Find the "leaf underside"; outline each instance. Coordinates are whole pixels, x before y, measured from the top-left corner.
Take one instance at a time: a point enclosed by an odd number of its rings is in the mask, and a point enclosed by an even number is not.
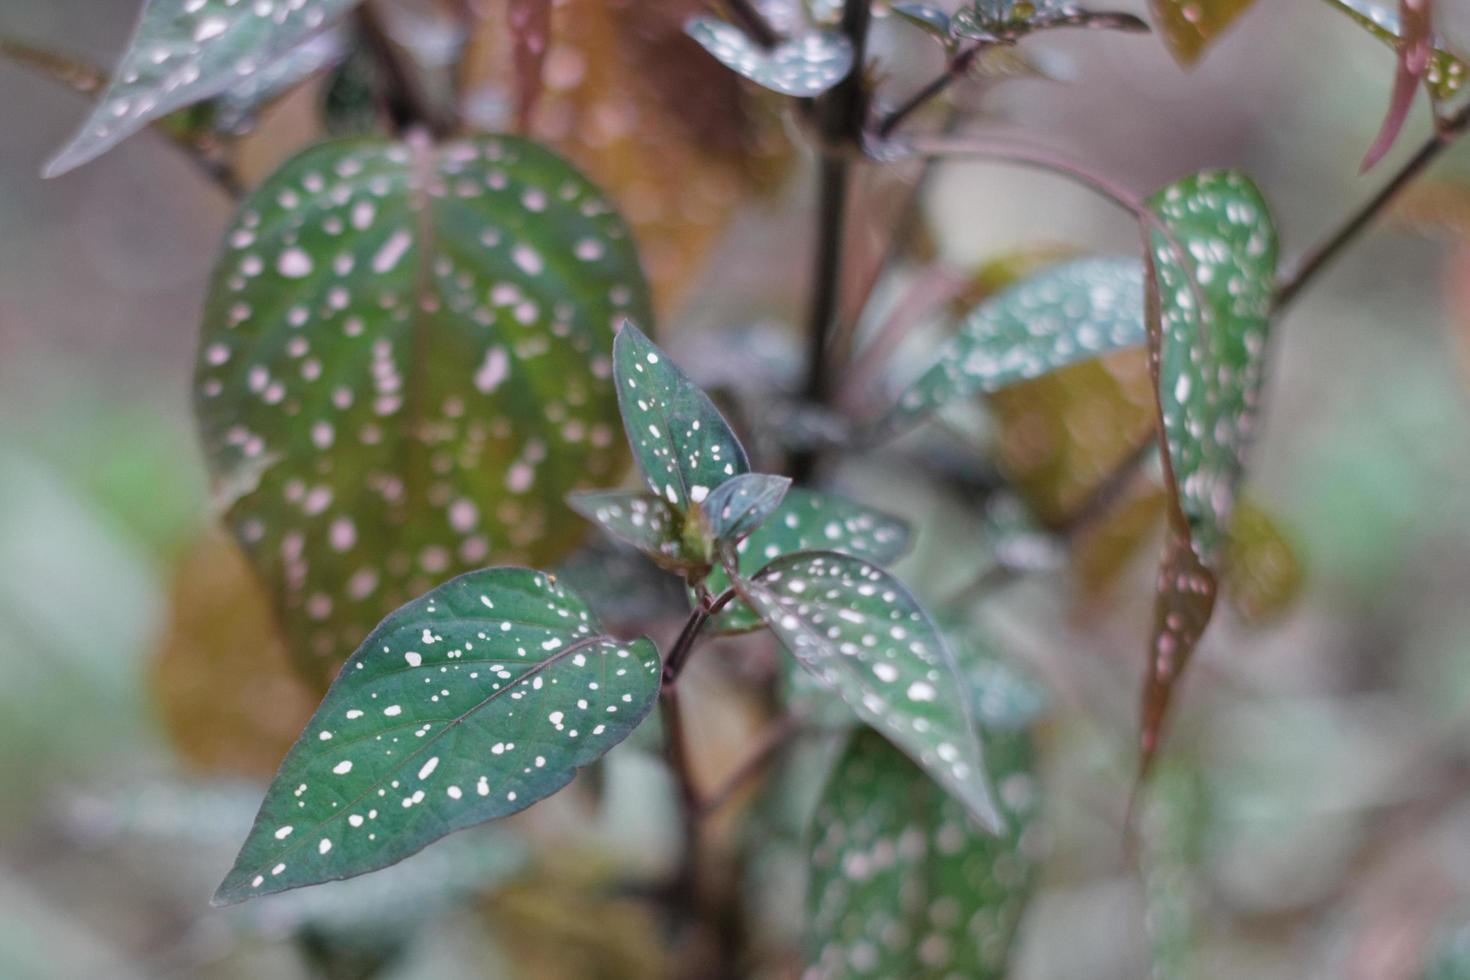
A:
[[[949,649],[936,626],[901,583],[880,568],[862,559],[830,552],[804,552],[777,559],[750,580],[736,583],[740,593],[802,666],[842,697],[858,716],[902,750],[959,800],[979,822],[997,833],[1003,826],[988,784],[979,740],[975,734],[963,681]]]
[[[503,567],[467,573],[389,615],[350,659],[277,773],[239,857],[215,898],[219,904],[367,872],[397,862],[453,831],[519,811],[565,786],[577,771],[623,740],[649,712],[657,697],[661,667],[657,651],[647,639],[624,643],[606,635],[582,600],[541,572]]]
[[[363,139],[327,143],[308,150],[276,172],[239,211],[209,292],[196,380],[196,411],[228,524],[267,584],[298,659],[310,675],[327,678],[372,626],[403,602],[451,576],[495,560],[550,565],[576,545],[584,532],[565,510],[564,496],[576,487],[612,484],[622,461],[609,359],[614,325],[626,315],[648,315],[648,293],[627,228],[596,188],[555,155],[518,137],[485,137],[436,147]]]
[[[688,34],[724,65],[749,80],[780,94],[803,98],[815,97],[835,86],[850,74],[854,66],[854,52],[851,42],[841,34],[831,31],[814,31],[779,43],[769,50],[764,49],[737,27],[708,17],[694,17],[685,25]]]
[[[75,136],[45,168],[45,175],[52,178],[90,161],[156,119],[242,84],[355,6],[360,0],[298,0],[265,4],[225,0],[148,0],[141,18],[107,90]]]

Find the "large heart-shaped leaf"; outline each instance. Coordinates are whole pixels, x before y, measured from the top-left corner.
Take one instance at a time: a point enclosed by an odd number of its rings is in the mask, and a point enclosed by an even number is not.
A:
[[[1199,59],[1209,45],[1252,5],[1255,0],[1150,0],[1150,7],[1155,24],[1176,60],[1182,65],[1191,65]]]
[[[790,488],[779,506],[735,547],[739,574],[749,579],[774,559],[802,551],[821,550],[841,552],[886,566],[906,552],[911,537],[908,525],[899,519],[837,496],[800,488]],[[763,620],[739,598],[732,600],[705,629],[726,634],[759,629]],[[717,594],[730,587],[730,578],[724,569],[716,565],[707,579],[707,588]]]
[[[1436,35],[1432,41],[1432,50],[1428,56],[1428,62],[1422,74],[1423,81],[1437,103],[1448,101],[1461,91],[1470,75],[1470,65]],[[1365,0],[1325,0],[1332,6],[1346,14],[1377,38],[1397,52],[1406,41],[1404,21],[1396,10]]]
[[[55,176],[88,162],[160,117],[239,85],[356,5],[360,0],[294,0],[263,3],[238,0],[147,0],[142,17],[108,89],[72,141],[45,167],[46,176]]]
[[[854,51],[849,39],[834,31],[812,31],[779,43],[770,49],[764,48],[735,26],[707,17],[694,17],[685,25],[688,34],[724,65],[749,80],[780,94],[805,98],[815,97],[835,86],[850,74],[854,66]]]
[[[987,828],[998,833],[1004,824],[992,798],[961,675],[939,629],[905,587],[887,572],[865,560],[833,552],[802,552],[775,560],[752,579],[736,581],[736,589],[801,664],[843,698],[858,716],[910,756]]]
[[[527,569],[502,567],[467,573],[389,615],[350,659],[277,773],[238,859],[215,897],[220,904],[375,870],[403,859],[450,832],[521,810],[565,786],[577,771],[623,740],[646,717],[658,695],[660,666],[656,648],[645,638],[627,644],[604,634],[586,604],[547,575]]]
[[[967,318],[958,334],[944,346],[935,362],[902,396],[883,426],[891,431],[913,423],[954,401],[1041,376],[1071,364],[1146,343],[1144,311],[1144,271],[1141,261],[1131,258],[1093,258],[1064,263],[1035,274],[985,300]]]
[[[855,733],[829,780],[815,814],[808,905],[809,970],[803,975],[814,980],[867,976],[928,980],[998,980],[1006,976],[1012,941],[1036,878],[1035,837],[1028,832],[1040,800],[1025,732],[987,733],[987,755],[995,775],[1009,829],[1001,837],[990,835],[906,757],[873,732]]]
[[[618,401],[629,443],[649,487],[682,513],[705,500],[709,493],[733,476],[749,472],[747,457],[737,437],[709,398],[632,323],[622,324],[613,347]]]
[[[576,545],[585,530],[564,508],[564,495],[578,486],[613,482],[621,460],[609,363],[613,324],[627,314],[647,315],[647,292],[626,227],[594,187],[552,153],[519,138],[491,137],[433,147],[367,139],[333,142],[310,149],[277,172],[239,211],[207,300],[197,381],[197,409],[214,476],[229,505],[228,522],[268,584],[299,658],[315,675],[328,676],[378,620],[407,599],[454,574],[496,559],[549,565]]]

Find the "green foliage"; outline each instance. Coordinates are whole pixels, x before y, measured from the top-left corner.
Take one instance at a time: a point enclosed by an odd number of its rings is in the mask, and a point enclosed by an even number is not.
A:
[[[958,334],[942,348],[934,364],[903,394],[882,426],[896,431],[936,412],[947,404],[982,393],[986,393],[1118,350],[1146,343],[1143,300],[1143,265],[1134,258],[1096,258],[1067,262],[1034,274],[987,299],[968,315]]]
[[[735,588],[803,667],[840,695],[858,716],[896,745],[961,802],[968,812],[994,833],[1005,826],[994,802],[957,666],[937,627],[907,589],[883,569],[859,558],[832,552],[803,552],[776,559],[750,580],[736,580]]]
[[[720,485],[700,506],[714,539],[728,547],[733,547],[752,533],[780,506],[791,486],[791,480],[785,477],[751,473],[733,477]]]
[[[350,659],[277,774],[240,856],[215,897],[222,905],[307,884],[349,877],[395,863],[453,831],[518,811],[566,786],[576,772],[625,738],[651,710],[658,691],[660,662],[651,641],[624,643],[606,635],[582,600],[546,575],[523,568],[494,568],[456,578],[389,616]]]
[[[854,52],[850,41],[841,34],[830,31],[816,31],[782,42],[767,50],[735,26],[707,17],[694,17],[686,25],[687,33],[724,65],[752,82],[783,95],[806,98],[817,96],[835,86],[850,74],[854,67]]]
[[[299,659],[310,674],[327,675],[386,612],[445,578],[496,558],[542,564],[565,555],[582,535],[561,501],[575,487],[614,481],[621,453],[615,441],[615,397],[607,370],[614,323],[625,315],[648,316],[648,294],[627,228],[600,193],[565,162],[529,141],[494,136],[434,146],[363,139],[321,144],[284,165],[239,211],[214,277],[205,313],[195,399],[210,463],[232,529],[267,583]]]
[[[699,572],[709,567],[710,555],[693,552],[685,546],[682,515],[662,497],[647,493],[627,491],[591,491],[569,495],[568,503],[575,511],[595,523],[605,532],[645,554],[661,567],[681,573]]]
[[[47,176],[56,176],[92,160],[153,121],[176,110],[239,87],[244,81],[262,73],[275,73],[272,64],[356,5],[359,0],[310,0],[262,5],[231,0],[147,0],[143,15],[108,89],[72,141],[46,167]]]

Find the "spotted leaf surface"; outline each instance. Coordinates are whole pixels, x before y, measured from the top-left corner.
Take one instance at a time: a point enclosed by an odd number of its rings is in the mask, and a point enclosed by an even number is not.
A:
[[[963,680],[951,653],[933,621],[901,583],[879,567],[861,559],[832,552],[802,552],[775,560],[753,578],[735,583],[742,596],[804,668],[841,696],[860,718],[902,750],[961,803],[981,824],[998,833],[1003,822],[993,802]]]
[[[1147,773],[1158,750],[1176,686],[1212,616],[1217,594],[1216,574],[1201,562],[1190,546],[1188,540],[1174,528],[1169,528],[1156,587],[1154,626],[1142,701],[1142,721],[1140,734],[1141,772]]]
[[[1470,65],[1437,35],[1432,38],[1432,50],[1420,56],[1427,58],[1420,77],[1436,101],[1443,102],[1452,98],[1462,91],[1470,74]],[[1416,32],[1406,34],[1404,22],[1399,12],[1389,7],[1364,0],[1325,0],[1332,6],[1343,12],[1396,52],[1408,41],[1412,41]],[[1427,19],[1426,5],[1419,5]]]
[[[709,559],[690,554],[683,545],[682,533],[683,517],[663,498],[652,494],[626,491],[594,491],[569,495],[568,502],[571,507],[615,538],[641,551],[662,567],[676,571],[707,566]]]
[[[1196,552],[1205,564],[1214,566],[1228,524],[1258,401],[1277,257],[1277,240],[1269,209],[1252,181],[1235,171],[1215,171],[1194,175],[1165,188],[1150,199],[1150,206],[1168,227],[1183,256],[1160,230],[1153,233],[1153,262],[1161,321],[1155,371],[1172,486]]]
[[[1144,345],[1147,337],[1144,314],[1144,273],[1142,263],[1132,258],[1100,258],[1068,262],[1032,276],[988,298],[969,315],[958,334],[944,346],[934,364],[902,396],[884,426],[893,429],[905,427],[958,400],[998,390],[1116,350]]]
[[[938,7],[922,3],[895,3],[890,7],[894,15],[924,31],[947,45],[950,43],[951,17],[946,11]]]
[[[88,162],[158,118],[242,84],[356,5],[360,0],[277,0],[273,2],[242,2],[238,0],[147,0],[140,21],[109,87],[74,139],[46,166],[46,176],[55,176]]]
[[[502,136],[435,147],[365,139],[328,143],[307,151],[271,177],[240,210],[216,271],[206,308],[195,402],[215,481],[228,506],[227,521],[266,582],[297,656],[313,675],[326,678],[387,612],[446,578],[495,560],[549,565],[576,546],[585,531],[563,508],[568,491],[615,480],[622,457],[609,359],[614,321],[647,312],[647,292],[626,227],[593,186],[557,157],[527,141]]]
[[[1147,32],[1148,25],[1132,14],[1117,12],[1094,12],[1068,0],[975,0],[972,4],[957,11],[951,21],[951,31],[956,37],[989,42],[1009,43],[1035,31],[1065,27],[1073,27]]]
[[[1008,830],[998,837],[989,833],[902,754],[873,732],[856,733],[829,779],[815,814],[808,904],[809,980],[864,977],[916,980],[1000,980],[1005,977],[1013,939],[1036,878],[1036,835],[1031,829],[1039,799],[1029,740],[1024,732],[987,733],[987,754],[997,781]]]
[[[749,579],[776,558],[810,550],[836,551],[882,565],[893,562],[908,550],[911,530],[904,521],[838,496],[800,488],[790,488],[780,505],[735,547],[738,572]],[[760,629],[763,620],[737,597],[711,621],[708,630],[729,633]],[[706,585],[716,595],[730,586],[729,575],[718,565],[711,572]]]
[[[631,322],[621,325],[613,349],[618,401],[627,435],[636,460],[652,492],[663,497],[681,513],[704,501],[712,490],[734,476],[748,472],[749,467],[745,451],[733,431],[709,398]]]
[[[779,94],[805,98],[815,97],[830,89],[847,77],[853,69],[854,55],[851,44],[845,36],[832,31],[812,31],[779,43],[771,49],[765,49],[735,26],[706,17],[694,17],[686,25],[686,32],[720,62],[743,77]]]
[[[1208,46],[1253,4],[1254,0],[1150,0],[1150,7],[1155,25],[1175,59],[1182,65],[1188,66],[1198,61]]]
[[[787,477],[752,473],[734,477],[719,486],[706,500],[702,506],[714,538],[723,543],[733,545],[744,539],[762,523],[781,503],[790,489],[791,480]]]
[[[605,635],[582,600],[539,571],[503,567],[474,572],[447,583],[390,615],[352,656],[280,768],[235,865],[215,896],[219,904],[363,873],[395,863],[452,831],[516,812],[566,786],[576,772],[624,739],[649,712],[658,694],[660,663],[656,649],[645,638],[627,644]]]

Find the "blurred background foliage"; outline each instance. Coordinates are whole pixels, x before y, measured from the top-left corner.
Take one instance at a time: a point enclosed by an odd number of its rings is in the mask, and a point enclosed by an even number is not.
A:
[[[1053,708],[1036,734],[1047,853],[1011,971],[1020,978],[1456,978],[1470,976],[1464,920],[1470,893],[1470,454],[1470,148],[1461,147],[1279,325],[1263,420],[1226,582],[1232,605],[1206,637],[1142,818],[1139,854],[1122,846],[1138,686],[1162,499],[1148,478],[1107,500],[1109,516],[1077,532],[1063,518],[1148,430],[1147,369],[1127,353],[1020,386],[895,447],[846,464],[836,483],[915,522],[918,548],[899,571],[938,607],[966,613],[1049,690]],[[636,737],[566,793],[497,828],[458,835],[388,872],[221,912],[206,907],[275,765],[316,698],[289,670],[263,600],[235,549],[216,531],[188,399],[202,289],[231,205],[154,133],[130,141],[100,163],[47,183],[36,172],[85,108],[73,92],[0,61],[0,685],[0,977],[650,977],[665,968],[659,923],[639,890],[669,867],[678,828],[653,738]],[[635,227],[664,316],[663,342],[759,438],[793,372],[810,237],[810,169],[772,105],[746,91],[679,33],[690,3],[562,2],[536,130],[603,182]],[[1381,118],[1393,56],[1345,19],[1293,0],[1264,0],[1188,75],[1149,41],[1094,33],[1047,36],[1034,52],[1077,83],[1019,80],[986,90],[988,125],[1051,142],[1142,189],[1203,165],[1242,165],[1274,203],[1288,255],[1300,250],[1373,185],[1355,169]],[[1014,274],[1018,255],[1133,249],[1133,229],[1104,205],[1047,177],[989,165],[950,164],[925,186],[914,256],[952,271],[952,295],[981,296]],[[821,744],[786,755],[765,801],[740,794],[715,824],[717,849],[751,854],[752,976],[792,976],[800,937],[803,825],[831,753]],[[763,709],[738,682],[775,669],[766,638],[716,644],[692,666],[685,695],[699,771],[713,787],[759,735]],[[0,34],[111,63],[137,10],[136,0],[49,0],[0,6]],[[271,109],[239,149],[252,182],[320,131],[321,79]],[[491,30],[466,42],[476,122],[506,125],[506,40]],[[869,170],[853,230],[860,285],[911,174]],[[891,383],[912,377],[946,326],[942,303],[916,315],[894,361],[851,394],[856,405],[883,405]],[[874,43],[900,89],[929,77],[939,52],[883,20]],[[626,570],[610,598],[628,619],[677,627],[678,599]],[[926,267],[917,261],[876,293],[879,314],[901,304]],[[566,571],[597,597],[608,567],[580,554]],[[433,58],[430,4],[403,25]],[[1027,507],[987,497],[1001,475]],[[1429,131],[1421,113],[1395,160]]]

